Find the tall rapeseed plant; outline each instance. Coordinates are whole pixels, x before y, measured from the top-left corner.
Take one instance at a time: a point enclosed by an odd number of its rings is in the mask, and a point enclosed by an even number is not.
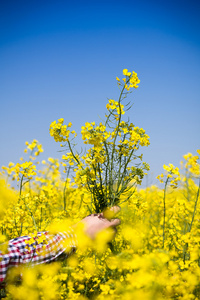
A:
[[[77,152],[73,140],[76,136],[76,132],[70,129],[72,125],[71,121],[68,125],[63,125],[64,119],[62,118],[51,123],[50,128],[50,135],[54,138],[56,142],[65,142],[60,146],[66,148],[67,152],[63,157],[63,164],[67,170],[71,169],[74,173],[74,181],[78,187],[84,187],[91,193],[92,201],[92,205],[91,210],[98,213],[106,208],[120,203],[120,199],[123,194],[123,201],[128,200],[132,193],[136,184],[140,184],[144,175],[145,170],[149,170],[149,165],[142,161],[142,154],[137,154],[140,147],[149,145],[149,137],[143,128],[137,127],[128,120],[124,120],[124,115],[132,106],[131,102],[127,102],[127,97],[131,92],[131,88],[137,88],[140,81],[136,73],[123,69],[124,78],[120,79],[116,76],[117,84],[120,90],[119,97],[117,101],[110,98],[106,106],[107,112],[105,115],[105,121],[98,124],[94,122],[87,122],[81,128],[82,138],[85,144],[90,146],[83,155]]]

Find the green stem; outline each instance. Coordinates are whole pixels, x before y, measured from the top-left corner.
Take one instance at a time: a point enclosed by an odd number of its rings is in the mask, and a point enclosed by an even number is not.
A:
[[[103,185],[101,171],[100,165],[98,162],[98,168],[97,168],[99,176],[100,182],[100,188],[102,192],[103,195]]]
[[[79,166],[80,164],[80,163],[76,156],[75,155],[72,148],[70,143],[69,140],[67,142],[71,153],[74,159],[77,163]]]
[[[111,157],[111,171],[113,168],[113,160],[115,149],[115,145],[116,141],[119,131],[119,127],[121,120],[121,105],[120,107],[122,95],[125,88],[125,85],[124,85],[121,91],[118,102],[119,104],[120,112],[118,122],[116,129],[116,132],[115,137],[113,143],[113,147]]]
[[[195,202],[195,206],[194,207],[192,219],[190,224],[189,231],[190,232],[192,227],[195,215],[197,206],[198,198],[199,198],[200,184],[200,178],[199,180],[199,185],[197,193],[197,196]]]
[[[106,194],[106,198],[108,195],[108,188],[107,190],[108,184],[108,171],[109,167],[108,169],[109,163],[109,158],[110,160],[109,155],[108,148],[106,143],[104,140],[104,145],[106,152],[107,159],[107,163],[105,167],[105,183],[106,187],[105,185],[106,191],[105,190]],[[110,194],[110,189],[109,192]]]
[[[164,191],[163,204],[163,248],[164,250],[165,236],[165,228],[166,212],[166,201],[165,203],[166,196],[166,192],[167,184],[169,179],[168,177],[165,183]]]
[[[114,159],[114,155],[116,147],[116,141],[119,131],[119,127],[121,120],[121,109],[120,104],[122,95],[125,88],[125,85],[122,89],[121,94],[120,92],[119,102],[118,100],[120,110],[118,123],[117,124],[116,131],[113,143],[112,151],[111,156],[111,161],[109,171],[109,190],[112,190],[113,188],[113,175]]]
[[[22,177],[20,181],[20,193],[19,191],[20,196],[21,196],[23,184],[23,180],[24,176],[23,174]]]
[[[63,192],[63,208],[65,212],[66,210],[66,191],[68,179],[70,170],[70,166],[67,171],[67,178],[66,178]]]
[[[24,203],[26,207],[30,214],[34,224],[36,231],[38,231],[38,230],[35,219],[32,212],[29,208],[25,201],[25,200],[24,198]]]
[[[118,185],[117,190],[117,192],[123,179],[125,175],[126,169],[130,161],[134,151],[134,150],[133,148],[124,166],[124,169],[122,174],[121,177],[120,181],[118,181]]]
[[[120,183],[121,181],[123,176],[124,175],[120,176],[121,174],[121,169],[123,164],[122,163],[122,155],[124,154],[120,153],[119,159],[119,163],[118,176],[116,177],[118,177],[117,181],[117,185],[116,194],[118,191],[118,189],[120,185],[119,181]],[[123,138],[123,143],[126,137],[126,133]],[[120,179],[121,176],[121,180]]]
[[[199,198],[200,186],[200,178],[199,180],[199,184],[198,188],[197,195],[195,202],[193,213],[191,223],[190,223],[188,232],[191,232],[192,227],[196,211],[198,199]],[[183,261],[185,265],[186,256],[188,247],[188,243],[186,243],[185,247],[184,245],[183,256]],[[189,191],[189,188],[188,189]]]

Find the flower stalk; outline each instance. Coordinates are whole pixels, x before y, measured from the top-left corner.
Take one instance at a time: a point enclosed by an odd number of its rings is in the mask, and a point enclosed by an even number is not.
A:
[[[142,159],[142,155],[138,155],[137,152],[141,146],[149,146],[149,138],[144,129],[135,126],[128,121],[123,121],[123,116],[126,111],[130,109],[130,103],[126,103],[125,101],[132,88],[137,88],[140,81],[135,72],[130,72],[125,68],[122,73],[125,77],[121,80],[117,77],[116,79],[120,92],[118,100],[109,99],[106,108],[109,114],[105,114],[105,121],[98,124],[94,122],[87,122],[81,128],[82,139],[89,148],[83,155],[79,154],[75,149],[71,137],[72,135],[76,136],[75,132],[70,130],[71,122],[67,125],[63,125],[64,119],[62,118],[51,123],[50,128],[50,135],[58,142],[66,142],[60,146],[65,147],[68,152],[62,156],[65,164],[73,168],[73,175],[74,183],[80,188],[84,188],[91,193],[92,201],[92,210],[97,213],[111,206],[119,204],[122,195],[129,199],[129,188],[140,184],[146,170],[150,170],[147,163],[141,163]]]

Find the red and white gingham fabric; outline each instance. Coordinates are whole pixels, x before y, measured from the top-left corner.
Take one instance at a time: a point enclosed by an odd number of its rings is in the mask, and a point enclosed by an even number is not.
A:
[[[7,272],[10,267],[17,266],[20,264],[28,264],[26,263],[37,264],[48,263],[54,261],[63,260],[68,257],[71,253],[75,251],[76,247],[75,237],[71,231],[67,232],[60,233],[53,235],[46,232],[39,232],[35,238],[34,236],[34,242],[31,244],[29,244],[29,240],[33,241],[30,236],[24,236],[13,239],[9,241],[7,253],[5,254],[0,253],[0,283],[4,282],[6,278]],[[39,238],[43,236],[45,237],[45,242],[42,242],[42,239]],[[28,243],[28,249],[26,248]]]

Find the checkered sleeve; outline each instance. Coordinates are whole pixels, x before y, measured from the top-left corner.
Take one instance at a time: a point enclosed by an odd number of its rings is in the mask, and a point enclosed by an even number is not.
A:
[[[0,258],[0,282],[3,282],[5,279],[9,265],[10,260],[9,255],[2,255],[1,253]]]
[[[0,253],[0,282],[2,282],[5,280],[7,272],[10,267],[19,265],[22,262],[21,257],[19,250],[15,246],[10,243],[8,245],[7,253],[5,254]]]
[[[10,267],[15,266],[22,264],[31,263],[32,265],[36,264],[49,263],[53,261],[60,261],[65,259],[76,250],[76,244],[77,246],[76,238],[72,230],[71,231],[54,234],[50,234],[49,232],[39,232],[36,236],[32,237],[28,236],[24,236],[13,239],[9,241],[7,254],[0,253],[0,282],[3,282],[5,280],[7,272]]]

